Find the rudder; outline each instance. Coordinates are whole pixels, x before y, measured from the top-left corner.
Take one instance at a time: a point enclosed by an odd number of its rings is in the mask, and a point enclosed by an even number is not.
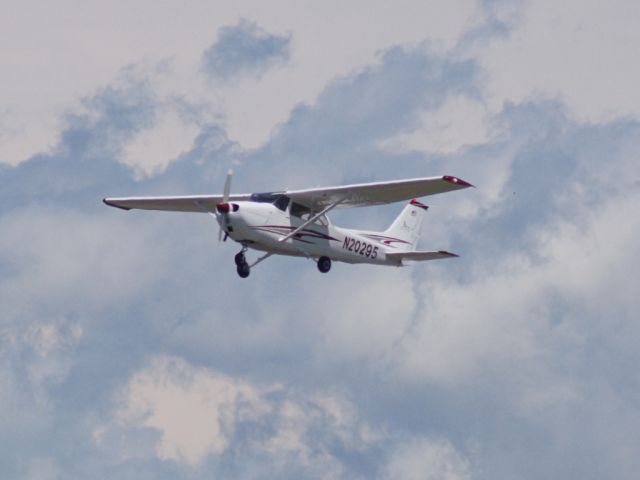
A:
[[[406,251],[415,251],[419,239],[422,222],[428,206],[413,198],[384,233],[387,237],[395,237],[403,242],[398,244],[399,250]]]

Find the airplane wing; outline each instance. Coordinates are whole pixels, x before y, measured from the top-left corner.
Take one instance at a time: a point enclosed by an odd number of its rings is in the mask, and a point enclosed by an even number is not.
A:
[[[319,211],[341,200],[339,207],[355,207],[385,204],[471,187],[470,183],[453,176],[442,176],[399,180],[300,190],[273,192],[262,194],[238,194],[229,196],[229,202],[251,200],[253,196],[263,196],[275,197],[279,195],[285,195],[297,202]],[[174,211],[187,212],[201,212],[214,211],[217,204],[222,203],[223,195],[212,195],[179,196],[157,197],[134,197],[106,198],[102,201],[107,205],[126,210],[135,209]]]
[[[470,183],[453,176],[440,176],[438,177],[431,177],[338,186],[334,187],[287,191],[281,192],[295,201],[306,205],[315,210],[320,210],[340,200],[344,199],[338,207],[357,207],[392,203],[430,195],[472,187]]]
[[[458,257],[458,255],[444,251],[410,251],[408,252],[400,252],[386,253],[386,258],[393,260],[397,260],[400,265],[402,265],[410,261],[423,261]]]
[[[135,197],[107,198],[103,199],[104,203],[110,206],[126,210],[136,209],[174,211],[185,212],[197,212],[199,213],[215,211],[216,205],[223,202],[223,194],[217,195],[174,196],[156,197]],[[250,200],[251,194],[233,194],[229,196],[229,201],[243,201]]]

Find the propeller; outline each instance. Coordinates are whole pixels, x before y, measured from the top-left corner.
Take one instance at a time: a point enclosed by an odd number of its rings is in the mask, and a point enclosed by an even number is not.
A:
[[[228,202],[230,194],[233,171],[230,169],[227,174],[224,186],[222,202],[216,206],[216,209],[222,217],[220,222],[220,226],[218,238],[219,241],[222,241],[223,233],[223,224],[227,223],[227,215],[230,209],[230,206]]]

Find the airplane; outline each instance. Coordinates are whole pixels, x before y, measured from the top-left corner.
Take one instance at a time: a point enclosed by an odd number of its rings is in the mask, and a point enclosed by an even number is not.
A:
[[[326,273],[331,269],[332,260],[351,264],[362,263],[393,266],[404,266],[412,262],[451,258],[459,256],[443,250],[433,251],[417,251],[417,245],[422,221],[428,206],[416,199],[420,197],[472,187],[471,183],[449,175],[337,186],[332,187],[245,194],[231,194],[231,183],[233,172],[228,170],[222,194],[181,196],[104,198],[103,202],[107,205],[125,210],[134,209],[206,213],[214,217],[219,225],[218,241],[230,238],[241,245],[241,251],[234,256],[238,275],[243,278],[248,277],[252,268],[272,255],[286,255],[315,259],[319,272]],[[357,207],[387,204],[410,200],[388,229],[380,232],[349,229],[333,225],[326,214],[335,208]],[[266,253],[250,264],[247,260],[245,254],[249,248]]]

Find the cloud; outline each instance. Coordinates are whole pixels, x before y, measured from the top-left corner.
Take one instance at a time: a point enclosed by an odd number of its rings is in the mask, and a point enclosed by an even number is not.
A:
[[[124,395],[123,408],[117,412],[117,422],[123,426],[151,427],[163,433],[155,450],[159,458],[180,461],[196,467],[207,454],[220,454],[227,449],[230,437],[234,435],[235,426],[238,421],[248,421],[268,412],[269,408],[261,399],[257,390],[245,383],[204,371],[193,370],[182,360],[159,358],[152,362],[148,369],[137,374],[130,382]]]
[[[434,479],[461,480],[472,478],[470,467],[468,463],[447,440],[420,438],[401,443],[392,454],[385,470],[385,478],[394,479],[401,478],[409,480],[415,479],[436,480]]]
[[[535,95],[558,96],[567,104],[572,115],[583,121],[608,121],[623,115],[637,116],[640,111],[640,96],[632,86],[638,82],[640,71],[634,63],[625,61],[633,52],[626,50],[638,42],[638,33],[634,26],[640,12],[637,5],[621,0],[605,6],[596,1],[581,2],[571,1],[549,7],[536,2],[524,3],[516,34],[506,38],[497,38],[479,53],[478,60],[487,72],[487,100],[498,108],[506,101],[520,102]]]
[[[384,150],[403,152],[415,150],[435,153],[450,154],[461,148],[469,147],[478,144],[485,144],[489,142],[493,133],[490,130],[487,108],[476,99],[469,98],[468,96],[458,95],[450,98],[435,111],[425,110],[419,118],[417,128],[410,132],[404,132],[382,141],[379,146]]]
[[[308,61],[313,37],[301,35],[299,23],[290,30],[279,10],[278,21],[252,17],[269,32],[291,32],[291,61],[285,69],[269,69],[258,81],[247,73],[242,82],[227,82],[216,94],[239,102],[230,107],[197,89],[201,57],[213,26],[180,57],[135,62],[88,92],[63,116],[57,143],[25,162],[0,168],[0,281],[2,437],[0,460],[8,477],[43,476],[45,469],[59,476],[184,478],[189,477],[365,478],[430,475],[489,478],[566,476],[634,478],[638,470],[637,366],[638,362],[634,265],[638,263],[637,166],[638,122],[632,117],[583,122],[558,94],[549,98],[538,94],[504,103],[491,101],[490,69],[479,52],[499,42],[518,41],[522,18],[501,3],[484,2],[495,25],[474,30],[464,55],[456,41],[466,12],[453,27],[436,15],[412,15],[404,32],[398,8],[389,13],[389,22],[362,21],[362,34],[337,57],[327,45],[327,61],[304,70],[314,81],[289,82],[298,62]],[[313,262],[278,257],[262,263],[246,282],[235,276],[232,258],[238,246],[215,242],[216,226],[207,216],[115,211],[99,203],[107,195],[181,194],[218,191],[228,166],[235,165],[234,192],[447,173],[471,180],[479,188],[431,198],[422,246],[451,249],[463,255],[457,260],[394,270],[336,264],[329,275],[318,275]],[[282,124],[248,150],[232,136],[233,110],[263,97],[278,104],[262,121],[271,128],[276,117]],[[335,213],[335,223],[384,229],[400,206]],[[445,48],[424,40],[425,21],[437,23]],[[146,147],[177,130],[166,151]],[[264,94],[295,83],[286,101]],[[328,45],[350,35],[341,29]]]
[[[118,158],[125,144],[131,140],[140,131],[153,125],[156,116],[157,100],[155,93],[148,81],[148,75],[145,66],[130,65],[122,70],[111,84],[83,99],[82,108],[68,114],[64,131],[62,133],[58,147],[59,153],[68,157],[78,156],[85,159]]]
[[[636,257],[633,239],[640,227],[639,223],[626,221],[637,198],[633,196],[616,200],[582,217],[582,226],[566,221],[556,221],[552,229],[537,227],[533,235],[538,239],[527,251],[506,253],[498,263],[478,268],[470,285],[442,283],[423,290],[425,308],[421,326],[409,341],[409,370],[421,371],[419,379],[431,378],[436,381],[459,382],[477,374],[479,365],[485,371],[496,368],[504,361],[528,363],[535,360],[542,362],[551,353],[555,360],[560,352],[549,352],[547,348],[579,352],[583,347],[584,336],[576,322],[598,321],[604,313],[588,300],[606,292],[619,298],[620,303],[630,305],[634,301],[625,285],[629,278],[620,268],[626,256]],[[571,305],[575,316],[558,316],[557,307]],[[472,304],[482,312],[469,316],[467,306]],[[585,304],[580,308],[573,303],[581,297]],[[622,220],[626,225],[623,231],[615,228]],[[452,358],[449,354],[451,350],[459,353]]]
[[[348,77],[338,80],[326,88],[313,106],[300,106],[293,111],[289,120],[278,128],[269,144],[249,154],[247,161],[256,161],[269,166],[278,161],[285,186],[303,185],[304,178],[313,177],[318,185],[336,183],[338,174],[347,181],[361,177],[369,172],[389,171],[389,161],[394,162],[397,178],[401,178],[402,171],[415,171],[424,160],[414,158],[398,160],[394,155],[381,154],[377,143],[417,124],[419,112],[438,109],[448,96],[458,93],[474,94],[475,65],[471,62],[445,59],[436,55],[425,53],[423,47],[397,47],[381,53],[378,64],[366,68]],[[304,171],[296,167],[300,158],[306,158]],[[329,160],[333,168],[323,168]]]
[[[242,471],[249,473],[255,460],[264,457],[270,463],[261,466],[262,475],[271,470],[288,476],[299,470],[326,478],[343,473],[344,468],[335,452],[341,450],[363,451],[382,439],[366,422],[360,421],[352,405],[334,392],[317,392],[308,394],[292,391],[278,384],[260,386],[244,380],[235,379],[214,370],[191,365],[181,358],[161,356],[153,358],[131,378],[119,395],[112,420],[95,428],[92,438],[98,447],[112,441],[122,446],[121,458],[126,459],[141,453],[139,448],[131,452],[127,447],[131,439],[142,439],[141,432],[151,429],[159,434],[145,437],[154,448],[142,452],[153,452],[159,459],[173,461],[197,470],[205,467],[207,459],[235,457]]]
[[[211,79],[228,80],[246,75],[259,77],[266,71],[275,66],[284,64],[289,60],[291,36],[272,34],[265,31],[256,24],[242,18],[237,25],[220,28],[217,41],[204,52],[202,58],[203,72]]]
[[[124,164],[132,168],[136,173],[137,178],[156,175],[167,167],[173,161],[191,150],[202,128],[197,118],[185,118],[180,106],[172,102],[167,102],[160,106],[157,113],[157,121],[151,126],[140,131],[138,135],[124,145],[121,157]]]
[[[32,460],[29,464],[25,478],[32,480],[55,480],[62,477],[61,471],[58,465],[54,459],[45,457],[41,457]]]
[[[37,124],[30,123],[29,113],[20,110],[14,105],[10,105],[3,108],[0,112],[0,163],[14,165],[38,153],[47,152],[53,148],[57,140],[60,128],[58,118],[44,118]]]
[[[268,7],[256,0],[223,5],[197,0],[187,9],[176,3],[169,2],[160,6],[149,0],[143,0],[135,10],[123,2],[109,5],[97,4],[84,11],[64,5],[55,8],[27,0],[0,18],[1,29],[13,40],[3,51],[5,77],[0,98],[1,109],[0,162],[15,165],[52,148],[63,129],[65,112],[76,109],[81,99],[89,96],[116,75],[124,66],[144,62],[172,62],[177,74],[163,84],[177,96],[190,98],[190,103],[224,111],[228,136],[248,148],[258,147],[267,141],[273,128],[288,117],[290,110],[299,103],[312,103],[325,86],[337,76],[345,75],[374,61],[376,53],[394,45],[418,43],[428,37],[435,48],[442,52],[452,47],[469,22],[478,18],[480,11],[474,0],[456,0],[405,1],[392,10],[385,2],[353,2],[348,5],[328,3],[314,6],[312,16],[307,6],[288,0],[279,0]],[[271,68],[258,79],[245,76],[243,82],[217,82],[215,90],[203,79],[200,70],[203,52],[211,43],[211,33],[238,22],[238,18],[249,18],[267,32],[284,32],[296,41],[290,45],[291,60],[285,68]],[[327,24],[332,24],[331,36],[324,33]],[[33,16],[34,8],[41,12],[41,19]],[[353,35],[353,24],[358,24],[358,36]]]

